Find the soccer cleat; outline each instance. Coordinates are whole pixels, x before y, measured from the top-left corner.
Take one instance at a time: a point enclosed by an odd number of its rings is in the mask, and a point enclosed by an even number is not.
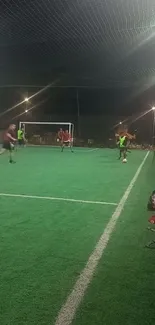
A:
[[[15,161],[10,159],[9,163],[13,164],[17,163]]]
[[[155,232],[155,229],[150,227],[147,228],[147,229],[153,232]]]

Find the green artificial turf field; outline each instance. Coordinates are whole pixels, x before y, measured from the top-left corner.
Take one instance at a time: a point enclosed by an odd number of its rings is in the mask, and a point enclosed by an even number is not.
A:
[[[151,152],[147,158],[138,177],[128,190],[128,195],[123,199],[125,204],[119,203],[146,155],[146,151],[134,151],[129,155],[128,164],[123,164],[117,160],[117,150],[77,148],[73,155],[67,148],[62,154],[58,148],[21,148],[16,154],[16,165],[9,165],[6,154],[0,155],[0,325],[55,325],[67,325],[71,324],[76,325],[143,325],[155,323],[155,302],[154,297],[155,285],[154,281],[155,259],[155,251],[144,247],[147,242],[154,237],[154,234],[146,230],[149,214],[146,209],[147,201],[151,191],[155,189],[155,163]],[[57,318],[62,306],[66,301],[94,249],[117,208],[119,218],[114,226],[110,240],[101,244],[106,246],[100,259],[85,290],[81,295],[82,290],[79,286],[80,301],[74,307],[71,300],[69,306],[71,313],[75,307],[74,319],[70,324],[68,318],[61,320]],[[90,264],[94,262],[92,257]],[[90,271],[86,276],[90,277]]]

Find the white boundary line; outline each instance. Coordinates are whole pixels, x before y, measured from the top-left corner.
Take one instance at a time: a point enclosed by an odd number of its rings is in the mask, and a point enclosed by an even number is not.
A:
[[[14,194],[6,193],[0,193],[0,197],[13,197],[20,198],[37,199],[46,200],[61,201],[77,203],[86,204],[92,204],[105,205],[109,205],[116,206],[119,204],[111,202],[97,201],[82,200],[66,198],[56,197],[41,196],[31,195]]]
[[[70,325],[75,317],[76,312],[79,307],[87,289],[91,281],[101,258],[113,232],[115,228],[117,222],[122,212],[132,189],[135,184],[137,179],[148,156],[149,152],[148,151],[130,183],[121,199],[116,209],[110,219],[94,250],[89,257],[87,263],[76,282],[66,301],[60,310],[56,320],[55,325]]]

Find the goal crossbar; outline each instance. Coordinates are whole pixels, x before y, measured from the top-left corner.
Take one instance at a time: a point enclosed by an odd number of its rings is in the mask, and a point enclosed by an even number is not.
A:
[[[74,124],[70,122],[37,122],[33,121],[35,122],[19,122],[19,127],[21,127],[23,123],[24,124],[29,124],[42,125],[40,124],[45,125],[53,125],[51,124],[56,125],[72,125],[73,127]]]

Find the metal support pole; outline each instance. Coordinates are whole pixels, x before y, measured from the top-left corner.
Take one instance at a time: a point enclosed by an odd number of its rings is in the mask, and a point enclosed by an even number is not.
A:
[[[77,88],[76,94],[77,108],[77,112],[78,120],[77,118],[78,126],[78,136],[80,137],[81,136],[80,121],[80,112],[79,97],[79,93]]]
[[[69,134],[71,134],[71,123],[69,123]]]
[[[154,142],[155,132],[155,109],[153,109],[153,121],[152,134],[152,146],[154,146]]]

